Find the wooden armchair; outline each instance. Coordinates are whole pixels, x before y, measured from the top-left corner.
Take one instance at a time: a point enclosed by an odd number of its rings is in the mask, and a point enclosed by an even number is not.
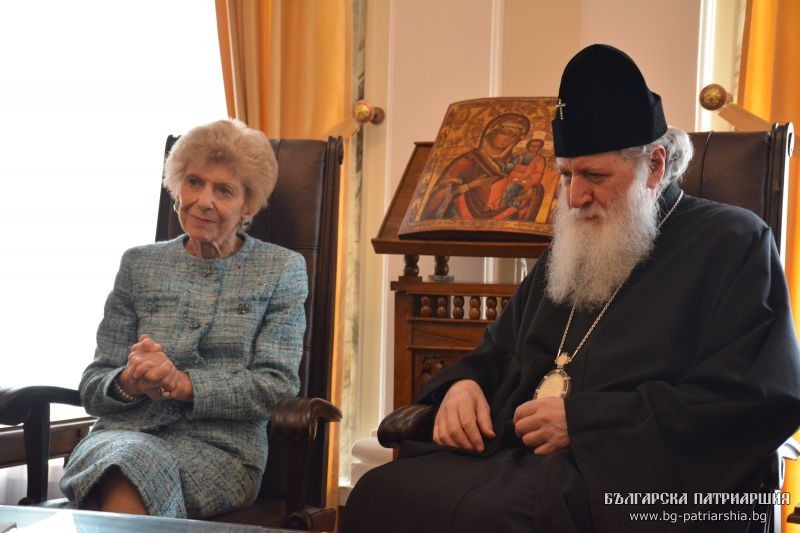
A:
[[[785,254],[789,163],[794,141],[793,123],[774,124],[770,132],[703,132],[689,134],[695,149],[695,155],[686,173],[681,186],[687,194],[747,208],[760,216],[771,228],[781,255]],[[397,448],[404,440],[431,441],[435,410],[433,406],[416,404],[397,408],[381,422],[378,429],[378,440],[384,447]],[[786,457],[797,459],[798,445],[791,439],[776,454],[763,485],[763,491],[779,490],[783,481],[783,461]],[[780,531],[780,525],[774,520],[766,525],[754,524],[754,531]],[[800,511],[797,520],[800,524]]]
[[[269,457],[258,499],[252,507],[214,517],[209,520],[319,531],[335,529],[336,511],[325,507],[328,450],[326,421],[340,421],[341,411],[329,402],[330,391],[337,248],[337,228],[340,167],[343,155],[341,138],[329,138],[327,142],[308,140],[272,140],[279,167],[278,182],[267,209],[258,214],[249,229],[251,235],[297,251],[305,257],[308,269],[309,295],[306,304],[307,327],[300,372],[301,388],[297,397],[281,401],[273,412],[268,432],[270,441]],[[22,424],[28,473],[27,495],[20,504],[39,504],[46,499],[47,461],[51,454],[51,441],[57,457],[67,455],[86,431],[90,421],[77,430],[50,435],[49,406],[52,402],[80,406],[78,391],[56,387],[33,386],[13,389],[0,389],[0,423],[12,425]],[[169,193],[162,188],[159,208],[156,240],[170,239],[182,233]],[[166,154],[177,138],[170,136],[167,141]]]

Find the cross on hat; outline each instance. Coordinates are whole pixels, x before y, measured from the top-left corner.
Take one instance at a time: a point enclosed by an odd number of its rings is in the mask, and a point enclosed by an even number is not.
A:
[[[566,102],[565,104],[561,99],[562,98],[558,98],[558,102],[556,106],[555,106],[558,110],[560,120],[564,120],[563,111],[563,110],[566,106]]]

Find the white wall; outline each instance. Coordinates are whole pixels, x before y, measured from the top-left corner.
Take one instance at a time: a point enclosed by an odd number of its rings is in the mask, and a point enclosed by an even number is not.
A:
[[[637,63],[651,89],[661,95],[668,123],[690,131],[694,130],[697,95],[696,86],[701,0],[672,0],[668,2],[633,0],[582,0],[581,46],[599,42],[613,45],[627,52]]]
[[[505,0],[504,41],[504,66],[502,76],[503,83],[502,88],[503,94],[509,96],[556,96],[562,71],[569,59],[580,49],[581,39],[581,0]]]
[[[562,70],[571,57],[585,46],[595,43],[606,43],[622,49],[635,60],[652,90],[661,95],[668,122],[689,131],[694,131],[697,95],[696,89],[701,0],[674,0],[666,3],[651,0],[505,0],[505,47],[502,91],[505,96],[541,96],[557,94]]]

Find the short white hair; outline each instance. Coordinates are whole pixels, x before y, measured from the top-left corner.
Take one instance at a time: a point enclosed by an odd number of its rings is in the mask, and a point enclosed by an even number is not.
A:
[[[641,167],[648,166],[651,153],[658,146],[662,146],[666,150],[664,175],[659,185],[659,193],[672,183],[679,183],[683,176],[694,154],[694,148],[687,133],[678,128],[669,125],[667,131],[663,136],[649,144],[620,150],[621,155],[626,158],[636,160],[637,175],[645,170]]]
[[[278,167],[274,152],[266,135],[236,119],[227,119],[195,127],[180,137],[173,146],[165,163],[163,185],[170,193],[173,199],[177,199],[188,166],[195,162],[207,163],[211,162],[226,165],[243,184],[248,212],[252,216],[265,207],[277,181]]]

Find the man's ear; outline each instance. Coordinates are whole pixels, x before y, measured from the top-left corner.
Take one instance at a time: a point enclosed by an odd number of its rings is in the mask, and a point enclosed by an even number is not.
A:
[[[650,173],[647,182],[648,188],[655,189],[657,188],[664,176],[665,172],[665,165],[666,151],[664,147],[659,145],[652,152],[650,156],[649,165]]]

